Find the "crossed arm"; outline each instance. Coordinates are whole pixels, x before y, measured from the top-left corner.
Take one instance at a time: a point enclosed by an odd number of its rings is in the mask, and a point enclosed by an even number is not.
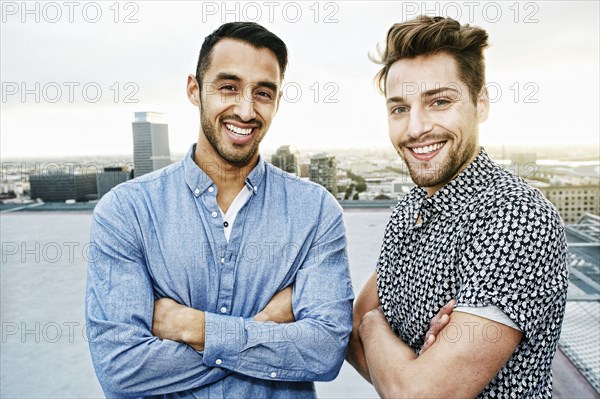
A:
[[[379,304],[376,282],[378,274],[374,273],[367,282],[357,299],[354,310],[353,328],[347,360],[356,368],[359,373],[374,385],[378,393],[384,398],[423,397],[475,397],[493,379],[513,353],[522,338],[522,332],[499,323],[469,314],[458,312],[451,313],[452,303],[445,306],[432,321],[424,347],[418,355],[393,333],[382,312],[378,308]]]
[[[111,192],[97,205],[92,225],[86,295],[86,322],[92,359],[97,375],[107,397],[133,397],[159,395],[199,388],[223,379],[233,372],[268,381],[308,381],[331,380],[336,376],[342,363],[351,328],[352,291],[348,272],[342,213],[326,218],[330,223],[319,225],[318,235],[305,252],[305,260],[295,276],[292,303],[296,320],[290,329],[285,315],[272,311],[273,304],[253,317],[232,316],[200,311],[185,307],[172,300],[162,300],[154,315],[156,289],[148,267],[140,227],[130,221],[137,220],[128,200],[122,203],[115,192]],[[174,325],[169,322],[171,317],[177,321]],[[160,337],[175,337],[177,341]],[[282,298],[276,294],[272,301]],[[281,296],[291,294],[289,289]],[[180,296],[178,302],[185,303]],[[189,341],[190,345],[180,344]]]
[[[187,344],[199,351],[204,350],[205,338],[205,312],[179,304],[175,301],[169,298],[163,298],[154,302],[154,308],[152,328],[152,334],[157,337]],[[256,321],[263,322],[289,323],[295,321],[292,306],[292,287],[290,286],[276,293],[264,309],[252,318]]]

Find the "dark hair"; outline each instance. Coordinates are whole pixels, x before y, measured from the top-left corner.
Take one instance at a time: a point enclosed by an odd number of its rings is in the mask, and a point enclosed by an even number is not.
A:
[[[205,38],[201,48],[196,70],[196,79],[201,91],[203,76],[208,69],[211,61],[212,51],[215,45],[222,39],[228,38],[241,40],[253,46],[258,49],[266,48],[272,51],[276,55],[279,65],[281,73],[281,78],[283,78],[288,61],[287,48],[284,42],[277,36],[259,24],[251,22],[230,22],[222,25]]]
[[[459,22],[451,18],[420,16],[406,22],[394,24],[388,31],[385,51],[379,51],[380,60],[370,57],[372,61],[384,65],[376,76],[375,80],[380,91],[385,94],[385,83],[390,68],[397,60],[441,53],[446,53],[452,56],[456,63],[460,79],[468,87],[472,102],[476,104],[479,93],[485,82],[485,69],[483,51],[488,45],[488,34],[482,29],[468,24],[461,26]]]

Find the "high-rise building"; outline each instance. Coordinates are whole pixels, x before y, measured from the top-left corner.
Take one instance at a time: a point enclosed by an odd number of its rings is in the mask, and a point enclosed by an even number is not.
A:
[[[272,155],[271,162],[273,165],[287,172],[300,177],[299,151],[293,147],[289,145],[285,145],[277,148],[276,154]]]
[[[105,167],[102,172],[98,173],[97,178],[97,185],[98,199],[99,199],[114,187],[119,184],[128,180],[132,178],[132,172],[128,171],[127,168],[121,167]]]
[[[323,186],[332,194],[337,198],[337,181],[336,177],[337,171],[336,157],[325,153],[321,153],[311,157],[310,170],[310,180]]]
[[[164,114],[155,112],[136,112],[132,123],[134,152],[134,175],[138,177],[166,166],[171,163],[170,156],[170,151],[168,135],[168,126],[165,120]]]

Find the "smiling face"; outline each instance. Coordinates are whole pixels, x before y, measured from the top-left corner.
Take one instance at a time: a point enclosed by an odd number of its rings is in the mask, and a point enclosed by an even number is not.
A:
[[[407,165],[413,181],[419,186],[424,187],[429,195],[433,194],[466,168],[478,154],[478,125],[487,118],[489,105],[484,90],[475,103],[470,98],[468,88],[459,78],[454,59],[446,53],[437,54],[396,61],[390,68],[386,81],[386,95],[388,115],[389,136],[394,146]]]
[[[201,128],[197,150],[205,151],[201,158],[209,157],[238,167],[243,167],[257,162],[259,145],[267,131],[277,110],[280,98],[281,74],[277,58],[271,50],[264,48],[258,49],[247,43],[234,39],[223,39],[216,44],[212,51],[209,67],[204,74],[203,90],[199,90],[197,82],[193,75],[188,76],[188,96],[191,102],[200,107]]]

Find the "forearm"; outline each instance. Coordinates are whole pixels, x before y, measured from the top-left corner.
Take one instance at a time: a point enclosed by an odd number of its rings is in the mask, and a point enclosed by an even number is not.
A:
[[[408,389],[416,383],[419,377],[415,371],[414,362],[417,357],[413,350],[395,335],[383,317],[374,317],[369,313],[362,321],[359,331],[365,355],[365,361],[372,382],[379,395],[384,398],[398,398],[411,396]]]
[[[204,351],[205,331],[205,312],[189,307],[180,304],[169,298],[163,298],[155,302],[154,307],[152,330],[152,334],[162,339],[167,339],[186,344],[198,351]]]
[[[350,339],[349,349],[347,357],[347,361],[358,371],[361,376],[371,383],[371,379],[365,356],[364,348],[359,333],[359,329],[363,316],[371,310],[378,308],[380,304],[377,291],[377,274],[375,271],[366,281],[354,305],[353,316],[353,327]]]
[[[157,395],[200,388],[220,380],[231,373],[227,370],[209,367],[202,363],[203,355],[190,347],[170,340],[161,340],[151,335],[147,328],[142,325],[119,323],[99,319],[96,310],[88,315],[87,322],[90,350],[97,375],[107,397],[133,397]]]
[[[346,360],[358,371],[360,375],[364,378],[370,383],[372,383],[368,367],[362,342],[358,334],[358,330],[353,328],[350,338]]]
[[[189,346],[168,340],[161,340],[151,334],[154,297],[152,281],[147,271],[144,258],[135,239],[130,233],[127,215],[119,207],[114,193],[107,195],[103,202],[97,206],[92,227],[86,294],[86,322],[90,352],[98,379],[108,397],[132,397],[149,396],[195,389],[218,381],[227,376],[229,371],[205,366],[202,361],[203,355]],[[115,223],[115,215],[121,215],[124,220]],[[106,217],[108,210],[112,216]]]
[[[366,360],[374,386],[380,395],[385,398],[422,397],[435,398],[459,397],[464,398],[475,397],[493,380],[519,344],[522,335],[520,331],[486,319],[460,312],[453,313],[447,327],[440,332],[440,339],[429,350],[417,357],[413,350],[394,334],[381,311],[377,309],[365,315],[359,330],[366,355]],[[493,341],[487,338],[484,332],[493,327],[498,331],[497,339]],[[457,339],[444,339],[450,326],[453,332],[459,331]]]
[[[274,319],[269,312],[262,312],[249,319],[204,312],[176,304],[170,310],[167,323],[155,320],[155,326],[160,326],[160,331],[153,330],[155,335],[184,343],[204,351],[203,361],[206,366],[219,367],[254,377],[292,381],[311,381],[332,379],[337,373],[343,361],[349,329],[344,329],[344,324],[326,323],[322,320],[306,319],[298,322],[280,323],[270,322]],[[172,300],[163,301],[156,307],[159,311],[154,313],[161,314]],[[278,353],[274,358],[271,353]]]
[[[260,322],[250,319],[206,313],[206,336],[204,356],[204,363],[228,369],[237,373],[261,379],[288,381],[327,381],[335,378],[343,362],[350,332],[349,319],[345,322],[333,316],[329,322],[317,319],[305,319],[290,323]]]

